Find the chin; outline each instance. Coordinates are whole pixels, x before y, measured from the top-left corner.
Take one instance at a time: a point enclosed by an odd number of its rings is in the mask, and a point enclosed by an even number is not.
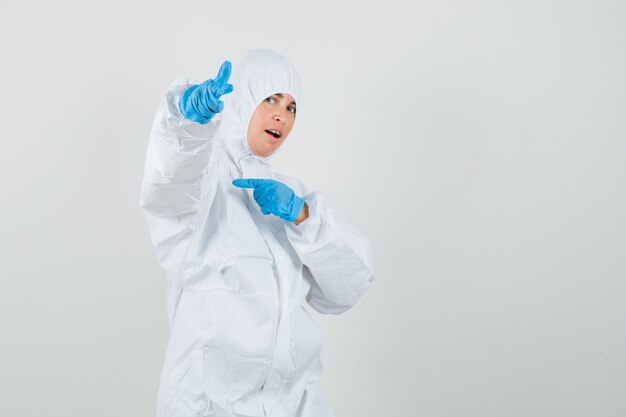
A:
[[[260,157],[267,157],[273,154],[274,152],[275,151],[263,152],[259,152],[253,151],[254,154]]]

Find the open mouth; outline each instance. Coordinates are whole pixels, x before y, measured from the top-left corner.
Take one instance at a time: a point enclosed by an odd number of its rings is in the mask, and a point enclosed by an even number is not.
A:
[[[280,138],[281,134],[281,133],[275,130],[269,129],[271,130],[265,130],[266,133],[274,138]]]

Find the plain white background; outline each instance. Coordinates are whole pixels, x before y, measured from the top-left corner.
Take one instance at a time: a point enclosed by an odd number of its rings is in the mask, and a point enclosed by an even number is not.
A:
[[[626,416],[626,6],[622,0],[382,2],[211,2],[207,1],[1,2],[0,13],[2,97],[0,101],[1,171],[0,411],[3,416],[123,417],[154,416],[160,371],[168,337],[164,275],[156,261],[138,200],[151,118],[170,82],[185,75],[200,81],[214,76],[223,59],[236,63],[250,48],[273,48],[288,56],[301,72],[305,88],[296,128],[273,163],[275,170],[301,178],[310,189],[324,191],[346,221],[371,239],[377,280],[357,306],[340,316],[315,315],[325,334],[323,386],[338,417],[410,416],[485,417]]]

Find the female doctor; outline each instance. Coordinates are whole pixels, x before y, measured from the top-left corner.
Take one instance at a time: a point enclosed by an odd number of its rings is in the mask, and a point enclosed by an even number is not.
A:
[[[168,314],[171,332],[160,382],[157,410],[157,417],[333,417],[332,409],[319,387],[322,344],[321,332],[304,307],[304,301],[320,313],[339,314],[354,306],[374,280],[370,241],[337,218],[323,193],[308,192],[300,180],[271,171],[270,161],[294,127],[301,89],[299,74],[286,58],[270,50],[254,50],[247,54],[231,75],[231,63],[224,61],[216,77],[196,86],[186,80],[175,81],[169,88],[153,121],[139,205],[144,209],[156,255],[167,274]]]

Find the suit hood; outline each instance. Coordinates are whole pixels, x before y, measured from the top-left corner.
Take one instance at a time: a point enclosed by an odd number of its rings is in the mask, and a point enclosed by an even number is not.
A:
[[[299,109],[301,108],[301,92],[302,88],[299,73],[286,57],[274,51],[265,49],[259,49],[248,52],[238,65],[233,65],[233,71],[229,81],[234,87],[233,92],[220,97],[224,104],[221,123],[216,133],[216,139],[222,141],[229,156],[239,168],[242,158],[255,158],[266,165],[278,153],[282,145],[268,157],[262,157],[254,154],[248,145],[247,132],[252,115],[259,104],[270,95],[278,93],[287,93],[294,97]],[[289,136],[293,135],[294,126]]]

